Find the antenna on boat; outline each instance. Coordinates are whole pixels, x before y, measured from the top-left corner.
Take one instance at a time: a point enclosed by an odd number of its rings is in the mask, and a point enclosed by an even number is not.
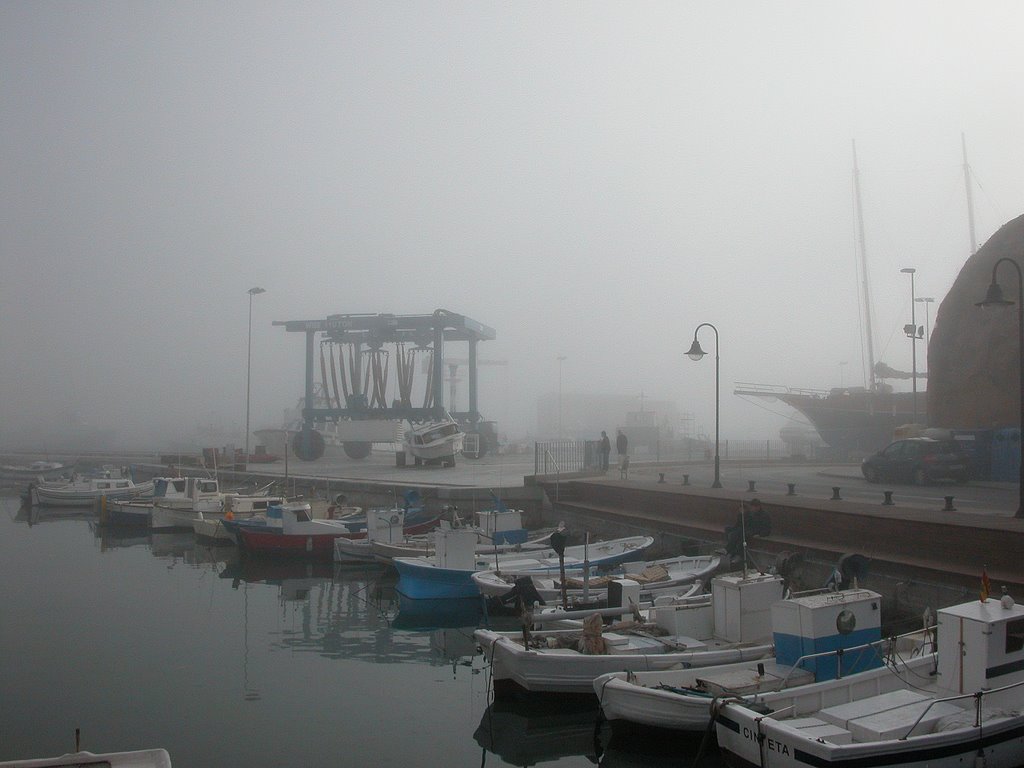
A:
[[[970,242],[970,254],[973,255],[977,250],[971,179],[971,170],[967,158],[965,134],[962,132],[961,136],[962,142],[964,179],[965,184]]]
[[[876,383],[874,367],[875,363],[873,347],[873,334],[871,320],[871,308],[866,251],[866,243],[863,212],[860,190],[860,182],[855,139],[853,141],[853,174],[856,214],[862,278],[862,290],[864,306],[864,325],[868,363],[867,377],[872,391],[876,389]]]

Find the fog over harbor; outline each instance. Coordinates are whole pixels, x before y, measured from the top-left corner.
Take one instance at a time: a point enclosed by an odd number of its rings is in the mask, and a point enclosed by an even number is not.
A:
[[[714,425],[714,360],[685,357],[698,323],[714,323],[721,333],[722,435],[735,438],[775,438],[792,410],[732,396],[734,381],[820,388],[865,383],[852,146],[857,148],[877,359],[910,371],[910,284],[901,268],[914,266],[917,297],[934,297],[930,321],[970,253],[962,135],[969,159],[978,245],[1024,210],[1024,108],[1018,95],[1024,69],[1018,41],[1024,10],[1018,2],[714,3],[253,3],[8,2],[0,5],[0,206],[0,306],[0,449],[29,446],[70,426],[112,431],[117,447],[150,448],[244,437],[249,288],[266,289],[252,299],[251,426],[276,426],[303,393],[303,338],[270,324],[275,320],[318,319],[337,313],[427,313],[442,307],[490,325],[498,338],[480,345],[481,358],[508,362],[480,370],[480,408],[511,440],[538,437],[537,400],[563,388],[564,396],[605,395],[672,402],[704,432]]]

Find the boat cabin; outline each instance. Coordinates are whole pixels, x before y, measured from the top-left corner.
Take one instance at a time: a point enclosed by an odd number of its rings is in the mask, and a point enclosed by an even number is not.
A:
[[[969,694],[980,690],[997,688],[1024,680],[1024,609],[1010,598],[1004,595],[1003,600],[991,599],[966,603],[938,610],[937,626],[939,654],[938,673],[938,686],[948,695]]]

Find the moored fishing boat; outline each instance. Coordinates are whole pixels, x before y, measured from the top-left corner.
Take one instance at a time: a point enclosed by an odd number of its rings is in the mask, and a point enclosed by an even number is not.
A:
[[[13,481],[52,480],[58,478],[65,473],[71,474],[71,468],[61,462],[41,461],[32,461],[26,465],[0,465],[0,481]]]
[[[394,558],[393,563],[400,576],[396,589],[407,598],[424,599],[472,597],[481,594],[472,577],[475,572],[496,567],[518,572],[559,569],[559,555],[553,548],[530,552],[477,554],[477,532],[471,528],[454,528],[445,522],[435,532],[435,554],[429,557]],[[590,566],[612,566],[641,558],[644,550],[654,543],[650,536],[634,536],[564,548],[562,562],[570,567],[586,563]]]
[[[113,478],[94,478],[84,481],[56,487],[32,485],[29,489],[31,504],[55,506],[89,506],[102,497],[109,499],[119,499],[144,496],[152,493],[154,488],[153,480],[137,484],[129,478]]]
[[[718,710],[715,725],[720,750],[726,763],[732,767],[793,768],[844,766],[956,768],[979,765],[988,768],[1015,768],[1024,763],[1024,610],[1009,599],[975,601],[940,609],[937,613],[937,655],[931,674],[905,675],[887,667],[802,688],[759,695],[751,701],[724,701]]]
[[[657,598],[647,617],[616,623],[606,631],[602,629],[599,615],[588,618],[582,630],[528,631],[525,641],[523,632],[498,632],[488,629],[477,629],[475,636],[490,663],[495,694],[501,696],[524,692],[593,694],[593,679],[607,672],[661,670],[682,666],[703,667],[761,659],[773,653],[770,605],[782,597],[784,579],[776,574],[736,573],[713,578],[711,599],[674,601],[670,598]],[[619,606],[638,602],[640,584],[622,579],[617,585]]]
[[[607,602],[609,584],[615,579],[628,578],[640,584],[640,600],[649,602],[660,593],[666,593],[681,585],[709,578],[717,571],[721,563],[720,555],[684,556],[650,561],[633,561],[613,569],[602,568],[599,573],[593,569],[567,568],[564,594],[569,605]],[[472,577],[482,595],[486,597],[505,598],[516,588],[520,578],[531,579],[536,594],[547,603],[560,602],[563,596],[561,573],[546,572],[541,574],[511,570],[505,567],[474,573]]]
[[[771,606],[776,659],[699,668],[647,671],[613,672],[597,677],[592,684],[606,718],[617,736],[634,737],[707,731],[716,700],[725,697],[750,697],[784,688],[794,690],[840,676],[846,677],[887,665],[905,675],[926,675],[934,663],[932,635],[929,631],[911,633],[899,638],[881,638],[879,594],[857,588],[788,598]]]

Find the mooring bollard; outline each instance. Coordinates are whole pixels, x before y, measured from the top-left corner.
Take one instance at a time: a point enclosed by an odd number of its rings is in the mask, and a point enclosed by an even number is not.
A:
[[[687,487],[690,483],[689,482],[689,474],[683,474],[683,478],[682,485]]]
[[[884,498],[882,505],[890,506],[895,504],[892,499],[893,491],[883,491]]]
[[[658,473],[659,475],[659,480],[657,481],[660,485],[665,483],[665,473]]]
[[[748,492],[752,492],[751,493],[755,492],[755,487],[756,481],[752,480],[748,480]]]
[[[787,495],[789,496],[793,496],[797,495],[795,489],[795,483],[788,483],[788,490]]]
[[[832,487],[833,493],[831,500],[842,500],[840,494],[840,487]]]
[[[956,509],[953,505],[954,496],[945,496],[945,505],[942,511],[956,511]]]

